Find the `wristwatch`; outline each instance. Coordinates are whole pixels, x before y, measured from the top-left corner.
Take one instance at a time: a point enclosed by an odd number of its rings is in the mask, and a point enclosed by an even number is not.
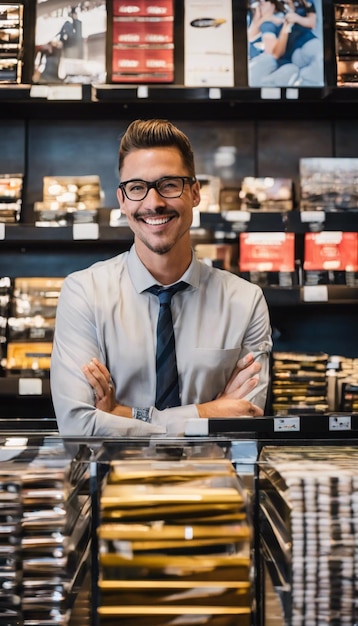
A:
[[[151,421],[151,409],[149,408],[143,408],[133,407],[132,410],[132,418],[135,419],[150,423]]]

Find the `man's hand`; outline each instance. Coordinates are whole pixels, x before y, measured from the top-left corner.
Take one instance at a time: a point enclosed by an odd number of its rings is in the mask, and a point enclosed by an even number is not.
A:
[[[197,405],[198,410],[200,417],[206,418],[215,417],[230,417],[251,416],[258,417],[263,415],[263,410],[249,401],[244,399],[246,395],[256,387],[259,379],[256,375],[261,371],[261,365],[257,362],[255,362],[252,353],[250,353],[239,361],[223,392],[213,401]]]
[[[95,400],[94,404],[97,409],[102,410],[106,412],[125,417],[132,417],[131,409],[132,408],[116,404],[115,397],[115,391],[110,373],[104,364],[94,357],[87,365],[83,366],[82,370],[85,375],[87,380],[93,389]]]

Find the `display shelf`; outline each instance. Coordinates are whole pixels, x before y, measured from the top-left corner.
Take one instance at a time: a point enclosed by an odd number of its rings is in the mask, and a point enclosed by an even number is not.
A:
[[[93,232],[91,237],[86,238],[86,230],[87,224],[78,224],[80,232],[76,236],[73,226],[49,227],[39,227],[29,224],[5,224],[5,235],[2,243],[13,242],[26,244],[33,243],[39,244],[43,243],[60,244],[66,242],[71,242],[78,243],[79,240],[88,240],[93,239]],[[132,232],[127,226],[113,226],[99,225],[97,240],[109,242],[130,241],[134,238]]]
[[[239,433],[246,433],[258,439],[270,437],[272,439],[305,439],[310,440],[314,437],[332,439],[343,438],[358,438],[358,413],[337,413],[327,414],[308,413],[299,415],[272,416],[253,418],[248,417],[234,418],[211,418],[207,420],[207,434],[213,436],[234,433],[236,437]],[[193,434],[194,425],[192,425],[189,434]]]
[[[0,379],[0,397],[5,396],[28,396],[26,397],[40,396],[48,398],[50,397],[50,385],[49,378],[44,378],[34,377],[32,378],[19,375],[10,375]]]
[[[232,233],[247,232],[290,232],[298,234],[321,230],[331,231],[358,232],[358,212],[325,213],[323,221],[320,216],[322,212],[317,212],[317,220],[313,212],[302,212],[295,210],[286,212],[249,212],[245,211],[207,212],[200,213],[200,227],[193,227],[191,235],[200,237],[200,229],[205,229],[209,231],[224,231]],[[7,242],[67,242],[76,240],[73,226],[49,227],[42,227],[24,223],[5,224],[3,237],[2,241]],[[105,241],[131,241],[134,237],[128,225],[111,226],[101,220],[98,226],[98,240]],[[77,224],[82,231],[84,240],[87,224]]]
[[[203,118],[203,105],[205,109],[205,117],[216,119],[252,119],[258,117],[262,119],[347,119],[351,118],[356,119],[356,110],[358,98],[358,89],[334,87],[316,88],[277,88],[268,90],[245,87],[218,88],[214,87],[188,87],[180,85],[132,85],[128,86],[108,84],[101,85],[18,85],[4,86],[0,88],[0,111],[5,120],[20,117],[27,119],[52,119],[64,117],[73,119],[108,118],[117,119],[120,113],[126,112],[136,116],[143,114],[143,105],[146,110],[146,116],[159,117],[168,117],[168,104],[171,108],[171,117],[194,120]]]

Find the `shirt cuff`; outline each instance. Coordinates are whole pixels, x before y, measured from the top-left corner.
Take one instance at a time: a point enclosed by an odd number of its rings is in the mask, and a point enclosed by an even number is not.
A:
[[[165,409],[160,411],[154,407],[152,408],[151,415],[151,424],[157,426],[167,429],[165,434],[173,436],[183,436],[185,432],[185,424],[187,420],[200,418],[196,405],[192,403],[192,405],[181,406]]]

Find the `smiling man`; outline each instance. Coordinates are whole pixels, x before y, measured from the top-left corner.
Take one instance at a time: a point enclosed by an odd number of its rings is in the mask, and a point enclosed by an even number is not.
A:
[[[131,436],[161,433],[182,435],[188,418],[259,416],[263,414],[269,378],[269,355],[272,345],[268,309],[260,288],[228,272],[207,266],[196,259],[191,243],[190,232],[194,207],[200,203],[200,186],[195,176],[194,155],[188,137],[167,120],[136,120],[130,124],[121,141],[119,153],[120,184],[118,190],[119,203],[134,234],[134,243],[129,251],[69,275],[64,282],[58,305],[51,368],[51,392],[60,433],[65,436]]]

